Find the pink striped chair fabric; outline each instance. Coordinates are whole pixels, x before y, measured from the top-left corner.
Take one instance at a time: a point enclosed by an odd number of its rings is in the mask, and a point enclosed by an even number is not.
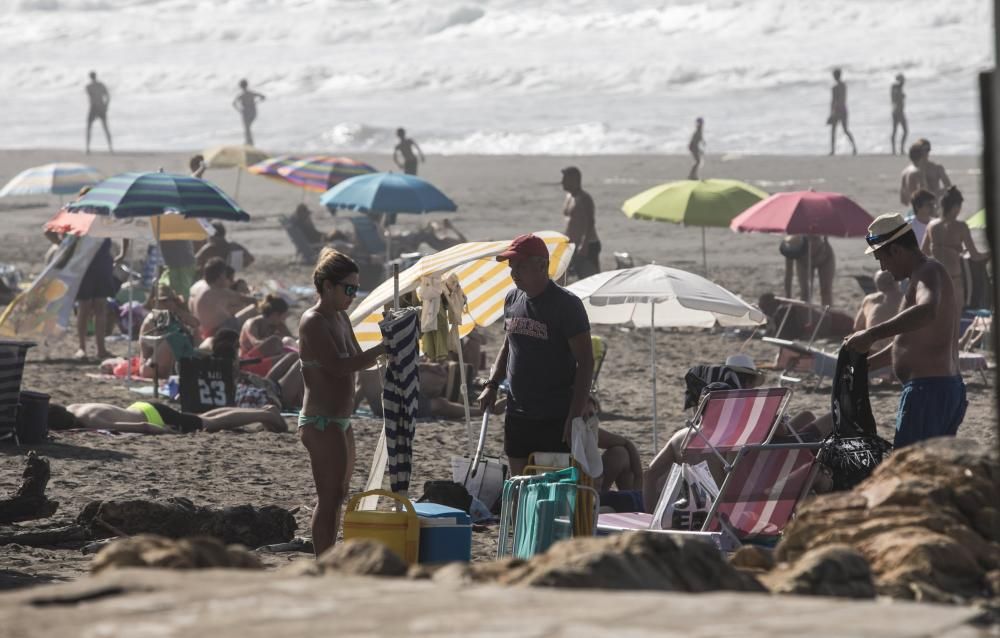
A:
[[[777,421],[784,409],[791,391],[786,388],[772,388],[750,389],[711,392],[705,397],[694,420],[694,425],[685,447],[685,456],[692,453],[717,451],[722,452],[737,450],[745,445],[759,445],[769,441]]]
[[[740,540],[773,538],[779,536],[790,519],[797,504],[809,488],[814,476],[817,444],[795,444],[743,448],[724,484],[702,531],[721,531],[723,521],[732,529]]]

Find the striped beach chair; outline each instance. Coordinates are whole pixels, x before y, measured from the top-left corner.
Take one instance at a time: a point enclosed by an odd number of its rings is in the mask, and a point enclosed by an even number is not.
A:
[[[709,511],[704,524],[698,532],[680,532],[660,528],[657,514],[635,513],[600,514],[598,527],[601,532],[644,531],[702,537],[712,542],[723,551],[733,551],[742,543],[772,544],[779,538],[792,516],[798,504],[808,493],[817,472],[816,453],[820,444],[809,443],[746,446],[740,450],[734,463]]]
[[[4,340],[0,340],[0,442],[12,438],[18,444],[16,428],[20,396],[20,389],[27,350],[37,344],[33,342]]]
[[[715,454],[729,470],[731,466],[725,458],[724,453],[736,451],[747,445],[759,445],[769,442],[786,408],[792,393],[787,387],[729,390],[709,392],[703,398],[694,415],[687,423],[689,432],[684,444],[684,456],[692,458]]]

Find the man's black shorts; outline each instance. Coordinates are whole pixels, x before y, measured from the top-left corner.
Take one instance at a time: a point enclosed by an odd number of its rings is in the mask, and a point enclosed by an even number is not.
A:
[[[569,446],[562,440],[565,423],[565,418],[557,419],[529,419],[507,413],[505,417],[504,428],[504,450],[509,458],[526,459],[532,452],[569,452]]]

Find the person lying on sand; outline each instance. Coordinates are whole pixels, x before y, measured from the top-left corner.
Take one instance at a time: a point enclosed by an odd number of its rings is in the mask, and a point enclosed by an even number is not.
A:
[[[814,330],[817,338],[839,338],[852,333],[855,318],[846,312],[831,307],[824,313],[821,307],[798,300],[778,297],[771,293],[765,293],[758,299],[758,307],[768,318],[767,333],[778,338],[792,340],[813,338]],[[821,320],[819,331],[815,330],[817,323]]]
[[[55,430],[84,429],[151,434],[179,434],[201,431],[211,432],[238,428],[247,425],[258,423],[273,432],[286,432],[289,428],[277,407],[269,405],[266,409],[220,408],[200,414],[184,413],[158,402],[145,402],[139,401],[125,408],[102,403],[90,403],[72,404],[64,407],[56,404],[50,404],[48,419],[49,428]]]
[[[465,408],[463,403],[451,401],[445,397],[449,373],[446,365],[421,360],[418,364],[419,388],[417,418],[437,418],[449,420],[465,419]],[[358,383],[355,395],[355,410],[363,401],[367,401],[373,414],[378,417],[382,417],[382,394],[381,373],[377,370],[366,370],[358,373]],[[470,416],[482,416],[482,411],[475,402],[470,402]]]

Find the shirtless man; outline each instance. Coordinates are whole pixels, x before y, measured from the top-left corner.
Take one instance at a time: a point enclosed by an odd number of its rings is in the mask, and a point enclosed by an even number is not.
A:
[[[923,145],[916,141],[909,149],[908,154],[911,164],[902,170],[899,195],[900,203],[905,206],[910,206],[914,193],[919,190],[928,190],[928,184],[925,168],[927,161],[927,155]]]
[[[582,176],[580,171],[575,165],[562,169],[562,187],[567,193],[563,210],[563,214],[567,219],[565,234],[576,247],[571,264],[580,280],[600,272],[599,258],[601,247],[596,231],[594,202],[590,194],[582,189]]]
[[[958,369],[957,312],[958,301],[950,276],[942,264],[921,252],[909,224],[898,214],[884,214],[869,226],[867,254],[874,254],[882,270],[889,272],[896,281],[910,280],[900,312],[887,320],[850,335],[844,343],[858,352],[870,352],[874,343],[892,337],[892,343],[868,357],[870,370],[878,370],[891,364],[895,375],[904,384],[897,414],[894,444],[895,449],[937,436],[953,436],[962,422],[967,405],[965,386]]]
[[[694,159],[694,163],[689,173],[688,180],[695,180],[699,178],[699,170],[702,163],[702,158],[705,144],[703,134],[703,126],[704,122],[703,118],[699,117],[696,120],[696,128],[689,142],[688,147]]]
[[[102,403],[71,404],[65,407],[53,404],[49,409],[49,426],[55,430],[80,429],[109,430],[120,432],[132,432],[148,434],[178,434],[202,431],[210,432],[233,429],[252,424],[259,423],[271,432],[285,432],[289,429],[277,406],[270,406],[266,409],[225,407],[198,414],[180,412],[162,403],[141,401],[124,408]]]
[[[88,74],[91,81],[86,87],[89,103],[86,131],[86,154],[90,153],[91,128],[94,121],[99,119],[104,130],[108,146],[109,152],[113,152],[112,143],[107,121],[107,113],[110,102],[110,94],[105,85],[97,80],[96,72],[92,71]]]
[[[859,331],[882,323],[893,317],[899,311],[903,297],[900,287],[889,272],[881,271],[874,277],[877,292],[865,296],[855,319],[854,331]],[[873,345],[873,349],[877,351],[890,344],[889,340],[885,339]]]
[[[963,202],[963,197],[957,187],[952,186],[941,200],[942,216],[929,223],[921,245],[923,252],[940,262],[949,274],[958,302],[956,309],[958,321],[964,308],[966,297],[962,269],[962,260],[964,253],[968,251],[972,259],[979,261],[987,260],[990,255],[979,252],[966,222],[957,218]]]
[[[227,328],[239,332],[244,321],[258,313],[255,298],[232,290],[233,281],[227,274],[227,266],[224,261],[218,258],[212,258],[205,264],[205,281],[209,286],[205,289],[200,290],[190,299],[193,313],[200,323],[202,339],[210,338],[221,328]]]
[[[835,154],[836,136],[838,122],[851,143],[854,155],[857,155],[857,148],[853,137],[848,128],[847,91],[846,83],[841,80],[841,69],[837,68],[832,72],[835,83],[832,89],[830,116],[827,121],[831,128],[831,143],[830,152],[831,156]]]
[[[419,145],[413,140],[406,137],[406,133],[403,128],[399,128],[396,132],[399,140],[394,150],[393,155],[394,162],[409,175],[417,175],[417,170],[418,160],[414,150],[418,153],[420,162],[426,162],[425,157]]]
[[[929,155],[931,151],[931,144],[926,138],[922,138],[916,141],[925,150],[925,160],[923,170],[927,189],[931,191],[938,198],[942,197],[946,190],[953,185],[943,166],[934,162],[929,159]]]
[[[892,84],[890,94],[892,109],[892,129],[891,142],[892,154],[896,155],[896,135],[898,127],[902,126],[902,134],[899,146],[899,153],[902,155],[908,133],[908,125],[905,113],[905,95],[903,88],[905,80],[904,75],[901,73],[896,76],[896,82]]]
[[[257,115],[257,102],[266,100],[265,96],[248,89],[248,81],[245,79],[241,79],[239,85],[241,92],[237,95],[232,104],[234,109],[241,113],[244,128],[245,144],[252,146],[254,143],[251,131],[251,126]]]

